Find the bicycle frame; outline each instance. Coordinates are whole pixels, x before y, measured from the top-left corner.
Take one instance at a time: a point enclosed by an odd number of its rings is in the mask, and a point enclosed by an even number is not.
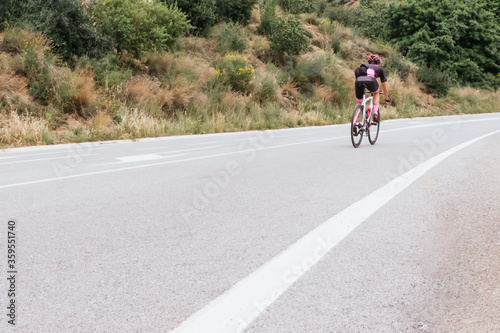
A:
[[[373,110],[373,94],[367,97],[367,94],[370,93],[368,90],[365,90],[363,95],[363,99],[361,103],[357,103],[360,104],[363,106],[363,112],[362,116],[363,122],[362,130],[366,130],[367,128],[367,120],[366,122],[367,116],[367,107],[366,103],[370,102],[369,103],[369,106],[370,110]],[[358,119],[355,119],[355,121],[356,123]]]

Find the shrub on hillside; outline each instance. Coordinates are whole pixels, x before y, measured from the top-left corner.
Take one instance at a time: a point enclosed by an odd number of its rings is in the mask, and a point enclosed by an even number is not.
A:
[[[216,4],[217,12],[219,19],[227,22],[229,21],[241,23],[245,25],[247,24],[251,17],[251,13],[253,8],[256,4],[258,0],[216,0]]]
[[[226,54],[232,52],[237,52],[241,53],[246,49],[247,43],[245,37],[243,33],[237,24],[231,22],[229,23],[224,23],[219,31],[216,36],[219,48],[219,53]]]
[[[404,81],[406,81],[408,77],[411,72],[411,63],[406,59],[397,51],[392,51],[387,60],[384,64],[384,68],[390,73],[396,74]]]
[[[495,83],[491,78],[500,71],[500,24],[497,15],[490,11],[491,7],[485,1],[469,0],[445,0],[441,1],[425,0],[411,0],[390,5],[387,26],[388,37],[398,44],[403,54],[407,56],[418,64],[439,69],[456,81],[466,84],[490,89],[498,87],[498,81]]]
[[[449,77],[444,73],[436,69],[427,67],[428,66],[422,66],[417,72],[417,76],[418,80],[422,82],[426,88],[426,92],[435,96],[439,97],[446,96],[451,88],[451,83]]]
[[[386,16],[388,12],[388,7],[386,3],[378,1],[370,0],[365,0],[361,2],[359,7],[347,10],[353,10],[356,17],[356,22],[357,30],[362,34],[370,38],[384,38],[385,34]]]
[[[277,19],[275,27],[269,37],[271,50],[279,54],[286,54],[291,58],[296,55],[300,54],[306,50],[309,44],[309,39],[307,31],[300,20],[292,16],[287,16],[285,17],[281,17]]]
[[[291,14],[309,13],[314,12],[315,8],[315,0],[279,0],[278,3],[285,11]]]
[[[70,60],[75,55],[77,56],[88,55],[92,57],[99,57],[111,50],[110,38],[101,30],[94,26],[81,1],[77,0],[51,0],[47,1],[27,0],[3,0],[0,6],[0,22],[5,21],[9,21],[8,25],[27,26],[42,32],[53,40],[54,49],[62,56],[64,60]]]
[[[305,89],[307,90],[311,84],[318,84],[323,83],[323,79],[322,75],[325,67],[325,59],[322,57],[311,60],[303,60],[302,62],[298,63],[296,67],[292,70],[291,75],[294,82],[304,90]]]
[[[261,21],[257,29],[258,34],[269,36],[272,32],[274,26],[276,22],[276,12],[277,0],[264,0],[260,5]]]
[[[175,48],[179,39],[190,26],[186,15],[173,5],[167,5],[157,0],[146,1],[140,0],[102,0],[97,3],[94,9],[94,14],[97,22],[105,28],[112,37],[118,53],[125,51],[131,52],[137,59],[142,52],[153,50],[170,50]]]
[[[224,59],[217,64],[216,77],[224,84],[231,87],[235,91],[243,92],[247,89],[249,84],[253,77],[254,73],[254,69],[252,65],[248,63],[247,57],[238,54],[230,53],[225,56]]]
[[[194,33],[196,35],[206,35],[211,27],[215,25],[218,20],[217,15],[216,4],[216,0],[162,0],[167,4],[172,5],[176,5],[182,12],[186,13],[187,17],[190,21],[190,24],[195,28]]]
[[[353,27],[356,23],[357,20],[356,15],[352,7],[337,6],[335,7],[328,7],[325,11],[324,16],[330,19],[330,20],[339,22],[343,25],[347,27]]]

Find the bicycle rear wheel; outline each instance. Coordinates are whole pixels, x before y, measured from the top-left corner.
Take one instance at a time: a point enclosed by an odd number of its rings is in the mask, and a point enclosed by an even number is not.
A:
[[[369,126],[368,131],[368,138],[371,145],[375,144],[378,138],[380,127],[380,119],[381,121],[380,114],[380,108],[378,111],[378,122],[374,122],[373,119],[373,112],[371,112],[370,118],[370,122],[371,126]]]
[[[363,107],[361,104],[357,104],[355,108],[352,116],[351,123],[351,139],[352,143],[355,148],[359,147],[363,137],[363,133],[364,133],[362,129],[363,121]]]

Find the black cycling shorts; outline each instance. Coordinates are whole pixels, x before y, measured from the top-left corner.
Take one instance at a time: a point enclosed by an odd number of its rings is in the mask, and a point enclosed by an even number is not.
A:
[[[377,80],[375,77],[365,76],[361,76],[356,79],[355,86],[355,90],[356,98],[359,100],[363,98],[364,90],[364,86],[366,86],[369,91],[372,92],[377,92],[379,89],[379,85]]]

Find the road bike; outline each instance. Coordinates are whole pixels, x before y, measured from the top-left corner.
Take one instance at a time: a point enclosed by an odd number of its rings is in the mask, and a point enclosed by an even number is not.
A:
[[[367,133],[370,144],[374,145],[378,138],[380,127],[380,107],[378,111],[378,122],[373,121],[373,94],[365,87],[362,102],[356,105],[351,120],[351,140],[354,147],[358,148],[362,140],[364,134]],[[371,96],[367,96],[367,94],[371,94]],[[381,91],[380,94],[384,94]]]

